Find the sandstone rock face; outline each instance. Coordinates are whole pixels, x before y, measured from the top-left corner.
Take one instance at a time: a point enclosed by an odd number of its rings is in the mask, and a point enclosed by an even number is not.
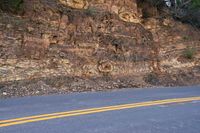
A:
[[[9,53],[9,56],[14,58],[5,57],[2,56],[3,61],[9,61],[11,67],[7,66],[9,72],[6,77],[1,77],[1,81],[23,80],[28,78],[47,77],[50,75],[56,76],[58,73],[62,74],[66,73],[73,76],[83,76],[83,75],[100,77],[105,74],[114,76],[116,75],[127,74],[144,73],[152,71],[153,69],[150,62],[154,59],[154,46],[152,34],[143,28],[140,24],[135,24],[139,22],[137,14],[137,2],[130,0],[105,0],[93,0],[89,1],[85,0],[61,0],[58,5],[56,0],[50,2],[46,0],[41,3],[39,0],[32,1],[34,2],[25,1],[26,10],[25,17],[28,20],[22,19],[18,26],[13,25],[15,22],[11,23],[12,28],[2,26],[1,28],[6,28],[9,32],[1,32],[2,38],[6,38],[6,33],[13,33],[12,38],[18,43],[10,43],[6,49]],[[23,62],[24,66],[19,68],[14,66]],[[17,49],[13,49],[14,52],[9,51],[13,46],[14,44]],[[68,63],[61,64],[61,61],[67,59]],[[1,39],[2,43],[9,43],[8,41]],[[143,63],[141,61],[149,60]],[[24,69],[23,74],[20,71]],[[33,69],[32,66],[36,66]],[[29,75],[28,77],[23,75]],[[38,66],[37,64],[42,64]]]
[[[175,31],[182,32],[187,35],[192,34],[195,41],[191,44],[199,54],[199,36],[195,36],[199,32],[189,32],[191,27],[175,22],[171,19],[161,21],[154,18],[147,18],[141,25],[141,14],[139,13],[136,0],[44,0],[43,1],[37,0],[31,1],[25,0],[25,13],[22,18],[16,17],[11,19],[3,14],[0,18],[0,85],[9,83],[18,84],[18,83],[27,84],[27,88],[33,86],[26,82],[33,81],[40,81],[37,88],[46,88],[55,91],[56,89],[44,83],[48,83],[54,85],[64,92],[73,91],[80,91],[82,87],[87,91],[96,88],[100,91],[106,84],[108,89],[121,87],[139,87],[148,85],[144,79],[145,76],[153,72],[160,73],[170,72],[175,73],[180,70],[185,69],[192,68],[200,64],[200,59],[197,53],[193,61],[182,61],[181,53],[186,49],[190,42],[183,39],[184,35]],[[177,27],[176,31],[171,27]],[[112,85],[109,81],[115,81]],[[29,95],[35,95],[35,92]],[[176,49],[175,53],[172,49]],[[57,81],[52,80],[57,79]]]
[[[85,9],[94,8],[98,10],[111,11],[109,12],[117,14],[123,21],[129,22],[140,23],[141,21],[140,17],[138,16],[141,16],[138,11],[136,0],[60,0],[60,1],[63,5],[77,9]]]
[[[86,0],[60,0],[60,2],[66,6],[67,6],[78,9],[87,9],[88,7],[88,1]]]

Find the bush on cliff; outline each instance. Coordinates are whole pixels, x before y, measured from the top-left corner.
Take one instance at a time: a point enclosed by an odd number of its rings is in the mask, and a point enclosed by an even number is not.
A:
[[[7,12],[18,13],[22,11],[23,9],[23,0],[0,0],[0,9]]]

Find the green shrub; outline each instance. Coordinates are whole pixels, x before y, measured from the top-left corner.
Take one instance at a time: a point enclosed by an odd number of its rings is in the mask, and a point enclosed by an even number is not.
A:
[[[183,40],[185,40],[185,41],[190,39],[190,37],[189,36],[185,36],[184,35]]]
[[[97,14],[97,10],[94,8],[90,8],[92,7],[89,8],[85,10],[85,14],[89,16],[93,16]]]
[[[188,59],[193,59],[196,52],[195,48],[188,47],[184,52],[184,57]]]
[[[192,0],[192,7],[196,8],[200,8],[200,0]]]
[[[23,0],[0,0],[0,6],[1,10],[9,12],[16,13],[22,10],[23,8]]]

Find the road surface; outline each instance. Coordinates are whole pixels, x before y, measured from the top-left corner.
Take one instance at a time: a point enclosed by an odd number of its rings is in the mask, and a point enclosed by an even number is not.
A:
[[[172,88],[161,88],[129,89],[118,90],[110,92],[98,92],[63,95],[18,98],[2,100],[0,100],[0,133],[124,133],[196,133],[200,133],[200,86],[196,86],[192,87]]]

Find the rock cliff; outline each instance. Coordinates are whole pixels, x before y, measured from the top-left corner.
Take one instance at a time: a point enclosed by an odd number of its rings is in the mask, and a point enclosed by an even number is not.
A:
[[[78,91],[91,91],[116,88],[133,87],[142,87],[154,85],[184,85],[188,77],[192,80],[188,84],[200,82],[196,77],[200,77],[200,42],[199,31],[188,25],[177,22],[168,16],[161,14],[157,14],[157,10],[150,6],[154,15],[145,19],[142,10],[148,5],[142,5],[135,0],[42,0],[44,1],[37,0],[31,1],[25,0],[24,13],[22,16],[14,16],[3,12],[0,18],[0,94],[1,97],[33,95],[39,95],[49,93],[62,93]],[[185,59],[184,54],[188,47],[195,48],[195,54],[193,60]],[[184,78],[180,77],[181,74],[185,75]],[[195,80],[191,79],[190,76],[195,77]],[[166,17],[158,18],[162,15]]]

